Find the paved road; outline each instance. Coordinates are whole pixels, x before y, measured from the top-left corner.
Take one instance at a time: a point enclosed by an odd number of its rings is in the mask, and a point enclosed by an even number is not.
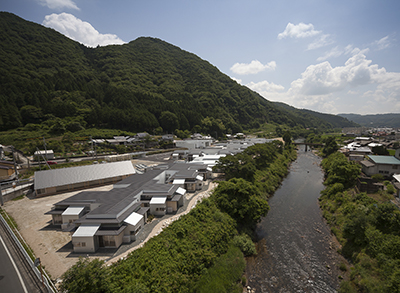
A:
[[[11,292],[20,293],[18,292],[24,293],[28,292],[26,288],[25,284],[15,262],[12,257],[8,249],[5,245],[4,239],[0,236],[0,264],[1,262],[0,271],[0,280],[1,292]]]
[[[20,258],[20,255],[11,241],[8,235],[4,230],[2,225],[0,225],[0,293],[15,293],[46,292],[43,288],[38,280],[24,260]]]

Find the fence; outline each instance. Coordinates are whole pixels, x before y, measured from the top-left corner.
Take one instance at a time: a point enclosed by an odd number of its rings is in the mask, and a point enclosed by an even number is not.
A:
[[[55,287],[50,278],[44,270],[42,270],[43,274],[43,277],[37,266],[36,266],[33,259],[36,259],[33,252],[28,245],[24,240],[15,227],[11,228],[8,223],[9,222],[11,223],[10,218],[8,222],[4,219],[3,215],[0,212],[0,221],[2,225],[11,239],[16,245],[23,258],[36,276],[38,282],[42,282],[45,287],[47,291],[53,293],[58,292],[57,288]],[[28,255],[28,253],[26,249],[30,250]],[[5,214],[6,218],[8,216]]]

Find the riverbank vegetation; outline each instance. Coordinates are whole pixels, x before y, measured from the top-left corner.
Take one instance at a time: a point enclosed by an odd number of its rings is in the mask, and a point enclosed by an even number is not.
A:
[[[326,187],[320,198],[320,204],[324,216],[331,228],[332,232],[343,246],[339,252],[347,258],[353,265],[350,271],[350,279],[341,283],[339,292],[400,292],[400,255],[399,251],[400,239],[400,212],[397,206],[392,203],[394,188],[388,181],[384,182],[385,189],[376,194],[359,193],[354,186],[360,170],[359,166],[347,160],[343,154],[336,152],[324,159],[322,165],[326,175],[325,183]]]
[[[292,147],[284,149],[282,142],[251,146],[239,155],[240,162],[236,156],[230,156],[217,167],[226,170],[229,180],[221,182],[210,197],[204,200],[188,213],[167,227],[157,236],[151,239],[141,248],[134,251],[127,257],[110,266],[104,266],[100,260],[91,261],[83,258],[63,275],[62,291],[75,292],[241,292],[246,280],[243,276],[245,265],[244,256],[256,253],[254,244],[251,240],[252,228],[269,210],[267,199],[279,185],[279,183],[286,174],[290,163],[297,155]],[[251,170],[252,177],[246,172],[238,172],[230,164],[241,170]],[[246,179],[239,177],[233,177],[231,172],[241,175],[245,175]]]

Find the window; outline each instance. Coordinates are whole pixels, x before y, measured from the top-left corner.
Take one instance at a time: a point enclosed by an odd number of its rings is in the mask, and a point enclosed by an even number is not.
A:
[[[397,165],[392,165],[394,166],[391,168],[396,169],[399,167]]]
[[[60,215],[53,215],[53,220],[54,224],[62,224],[62,216]]]
[[[114,236],[103,236],[104,244],[104,246],[115,246],[116,244],[115,245],[115,240]]]
[[[84,242],[82,242],[81,245],[82,247],[86,247],[86,243]]]

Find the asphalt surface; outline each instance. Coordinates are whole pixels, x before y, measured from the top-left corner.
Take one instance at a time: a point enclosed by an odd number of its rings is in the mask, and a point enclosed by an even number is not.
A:
[[[30,267],[24,259],[7,232],[6,232],[2,224],[0,226],[0,292],[5,293],[13,293],[48,292],[42,286],[40,282]]]

